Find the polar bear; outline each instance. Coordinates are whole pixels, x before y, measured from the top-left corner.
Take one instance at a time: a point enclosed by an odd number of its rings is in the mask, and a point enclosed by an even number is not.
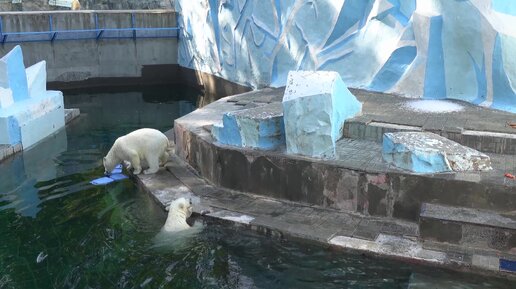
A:
[[[143,128],[134,131],[126,135],[117,138],[107,155],[103,159],[103,163],[105,170],[105,174],[109,174],[119,163],[127,163],[127,169],[133,168],[133,174],[141,174],[142,166],[148,168],[143,172],[146,174],[151,174],[155,173],[159,170],[159,166],[165,164],[169,157],[168,148],[169,144],[168,139],[163,133],[157,130],[148,128]]]
[[[187,218],[191,216],[193,209],[192,203],[191,199],[187,200],[186,198],[182,197],[177,199],[170,203],[169,208],[168,215],[165,223],[162,229],[167,232],[174,232],[181,231],[187,229],[191,227],[187,222]]]

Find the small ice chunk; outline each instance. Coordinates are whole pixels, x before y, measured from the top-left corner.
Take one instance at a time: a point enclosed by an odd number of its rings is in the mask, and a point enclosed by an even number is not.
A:
[[[91,180],[91,184],[96,185],[103,185],[108,184],[114,181],[115,180],[109,177],[102,177],[97,179],[96,179],[92,181]]]
[[[126,179],[129,178],[125,175],[120,173],[114,173],[116,174],[111,174],[110,177],[112,179],[115,181]]]

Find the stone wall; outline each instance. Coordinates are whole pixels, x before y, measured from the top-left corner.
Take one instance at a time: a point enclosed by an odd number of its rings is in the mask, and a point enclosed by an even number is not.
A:
[[[79,0],[81,6],[81,10],[105,10],[128,9],[171,9],[174,5],[174,0],[102,0],[98,1],[94,0]],[[48,0],[21,0],[20,3],[12,3],[12,0],[0,0],[0,11],[36,11],[59,10],[70,10],[69,8],[50,5]]]
[[[516,33],[513,27],[516,22],[516,1],[496,0],[325,0],[316,1],[296,0],[243,0],[233,1],[211,0],[176,0],[176,9],[181,15],[179,22],[183,32],[179,48],[179,65],[207,72],[250,87],[284,86],[289,70],[333,70],[339,72],[345,83],[352,87],[397,94],[409,97],[421,97],[434,99],[453,98],[508,111],[516,112],[516,54],[512,53],[516,45]]]

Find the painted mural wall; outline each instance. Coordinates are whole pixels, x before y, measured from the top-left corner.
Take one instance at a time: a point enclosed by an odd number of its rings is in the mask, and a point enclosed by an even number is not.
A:
[[[183,29],[179,49],[179,65],[214,74],[229,80],[255,88],[267,86],[284,86],[289,70],[333,70],[339,72],[345,83],[351,87],[394,93],[408,97],[422,97],[432,99],[450,98],[463,100],[485,106],[516,112],[516,1],[508,0],[194,0],[176,0],[176,8],[181,14],[179,22]]]

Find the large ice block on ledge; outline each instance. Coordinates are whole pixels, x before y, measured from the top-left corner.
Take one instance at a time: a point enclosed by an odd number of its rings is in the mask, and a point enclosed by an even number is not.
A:
[[[283,109],[285,128],[287,153],[298,154],[313,157],[321,157],[328,153],[335,154],[335,143],[341,137],[344,121],[361,113],[362,105],[348,89],[337,72],[329,71],[319,71],[315,72],[303,71],[291,71],[288,76],[287,84],[283,100]]]
[[[385,161],[399,168],[407,170],[416,173],[433,173],[471,171],[483,171],[492,169],[489,156],[468,147],[463,146],[450,140],[435,134],[427,132],[397,132],[395,133],[385,133],[383,139],[383,149],[382,154]]]
[[[11,89],[14,101],[14,102],[21,101],[29,98],[27,81],[25,67],[23,61],[23,56],[22,51],[20,46],[15,46],[10,52],[0,59],[0,87],[6,89]]]
[[[225,113],[223,116],[222,124],[215,124],[212,128],[212,134],[217,141],[223,144],[248,148],[253,148],[267,150],[272,150],[277,148],[285,143],[284,127],[282,109],[281,103],[278,102],[248,109]]]
[[[20,47],[16,46],[10,52],[0,59],[0,144],[14,145],[20,143],[25,150],[65,126],[63,95],[60,91],[46,91],[46,65],[45,61],[40,62],[26,69],[24,68],[22,52]]]

